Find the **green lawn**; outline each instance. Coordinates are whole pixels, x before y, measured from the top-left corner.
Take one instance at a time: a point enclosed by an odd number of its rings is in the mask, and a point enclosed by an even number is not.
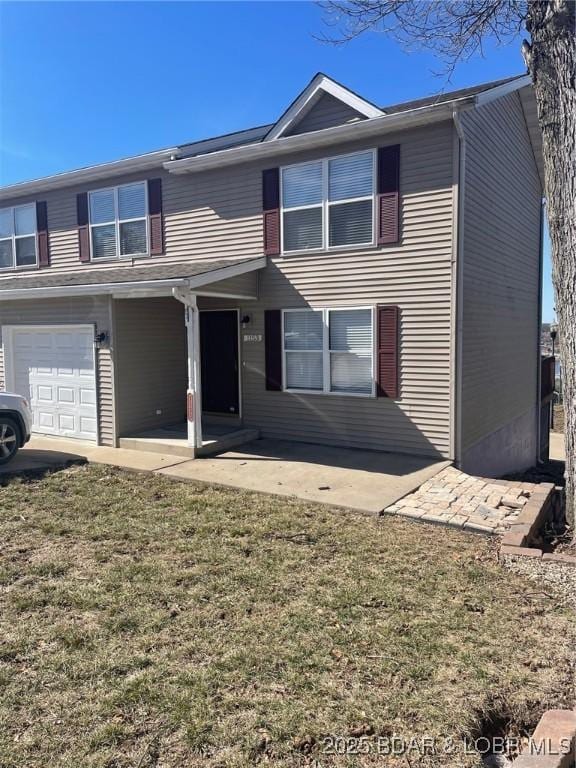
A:
[[[377,738],[395,733],[407,738],[422,735],[459,738],[474,731],[489,711],[512,716],[521,724],[532,725],[546,707],[566,705],[570,690],[573,616],[539,586],[500,569],[493,544],[480,537],[389,518],[378,520],[297,501],[180,483],[156,476],[131,474],[102,467],[77,467],[33,481],[12,481],[0,489],[0,767],[5,768],[186,768],[190,766],[305,765],[409,766],[403,758],[396,761],[376,755]],[[347,757],[324,754],[323,737],[368,734],[371,754]],[[411,759],[410,766],[472,766],[477,758],[455,756]]]

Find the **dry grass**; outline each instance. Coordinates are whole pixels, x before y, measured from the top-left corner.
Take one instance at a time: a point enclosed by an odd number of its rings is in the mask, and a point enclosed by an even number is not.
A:
[[[139,476],[103,468],[81,467],[29,482],[14,481],[0,489],[1,564],[0,581],[0,765],[4,768],[181,768],[193,766],[246,766],[265,761],[276,766],[316,765],[397,765],[379,755],[322,756],[321,737],[366,732],[372,740],[384,734],[451,736],[455,739],[475,730],[486,712],[496,709],[528,725],[549,705],[565,705],[569,694],[572,617],[536,585],[499,569],[492,546],[479,537],[388,518],[380,520],[335,513],[323,507],[255,494],[182,484],[157,476]],[[410,765],[475,765],[471,756],[411,760]]]

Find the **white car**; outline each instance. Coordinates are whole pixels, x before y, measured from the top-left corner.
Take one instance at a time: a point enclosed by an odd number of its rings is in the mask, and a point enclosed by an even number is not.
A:
[[[0,465],[8,463],[15,457],[19,449],[29,441],[32,425],[32,413],[28,402],[22,395],[0,392]]]

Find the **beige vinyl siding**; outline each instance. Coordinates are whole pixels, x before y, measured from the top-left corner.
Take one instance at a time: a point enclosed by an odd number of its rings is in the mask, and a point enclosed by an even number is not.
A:
[[[260,171],[248,175],[243,167],[226,172],[208,173],[197,175],[172,175],[161,169],[152,170],[145,174],[124,176],[110,183],[116,185],[149,178],[162,177],[165,242],[165,253],[159,256],[102,260],[85,264],[79,261],[78,236],[76,214],[76,197],[78,193],[89,191],[106,185],[102,182],[51,191],[32,198],[24,197],[17,199],[18,204],[40,199],[47,201],[51,274],[60,270],[69,271],[107,269],[116,265],[120,267],[172,263],[184,260],[205,260],[245,258],[263,255],[261,223],[261,200]],[[18,270],[18,274],[32,275],[39,270],[34,268],[29,270]],[[0,271],[0,276],[14,276],[14,271]]]
[[[172,298],[114,300],[114,345],[116,364],[116,376],[118,431],[119,437],[183,421],[186,416],[187,360],[186,337],[183,304]]]
[[[224,293],[233,294],[247,298],[257,298],[259,281],[258,271],[255,271],[222,280],[216,281],[200,288],[198,290],[207,294]],[[215,276],[218,276],[216,271]]]
[[[110,303],[108,297],[85,297],[81,299],[59,299],[8,301],[0,301],[0,328],[5,325],[51,325],[74,324],[95,324],[95,332],[111,331]],[[111,446],[115,445],[113,382],[114,376],[111,352],[107,345],[100,345],[96,350],[99,440],[101,444]],[[5,387],[3,345],[0,351],[0,389]]]
[[[402,242],[396,246],[273,258],[266,269],[260,272],[259,302],[241,302],[241,312],[251,317],[241,334],[243,411],[245,425],[258,427],[264,436],[403,452],[446,456],[450,455],[450,311],[453,193],[453,125],[449,124],[390,138],[386,143],[401,142]],[[375,305],[379,303],[398,304],[401,309],[400,369],[401,397],[398,401],[337,395],[308,395],[266,391],[264,379],[264,341],[243,341],[244,336],[264,335],[264,309],[312,305],[317,307]],[[255,188],[254,195],[261,195],[258,169],[245,168],[246,188]],[[290,157],[285,162],[322,156],[312,152]],[[367,145],[351,144],[342,147],[342,152],[362,148]]]
[[[365,119],[365,117],[355,110],[330,94],[324,93],[303,117],[292,129],[286,132],[287,136],[295,135],[324,129],[340,125],[359,120]]]
[[[462,443],[464,450],[535,408],[537,396],[537,340],[539,332],[539,246],[541,191],[539,178],[519,96],[513,94],[461,116],[466,138],[466,172],[463,250],[462,425]]]
[[[263,334],[263,309],[303,306],[347,306],[383,303],[398,304],[401,310],[401,399],[395,402],[344,396],[300,395],[266,392],[264,385],[264,344],[243,344],[243,410],[245,422],[261,428],[263,434],[397,451],[450,456],[450,372],[451,272],[453,209],[453,125],[448,122],[385,136],[384,140],[354,141],[332,146],[329,151],[308,150],[283,157],[284,164],[401,143],[402,242],[393,246],[274,258],[258,276],[260,301],[241,301],[242,311],[254,316],[252,328]],[[262,170],[272,165],[269,160],[182,176],[148,172],[147,177],[162,175],[166,252],[164,256],[138,260],[135,264],[262,256]],[[77,188],[47,194],[52,270],[110,268],[110,262],[88,266],[79,264],[75,217]]]

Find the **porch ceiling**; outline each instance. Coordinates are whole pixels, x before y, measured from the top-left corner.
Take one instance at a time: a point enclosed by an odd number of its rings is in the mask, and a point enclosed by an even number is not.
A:
[[[183,287],[191,290],[263,268],[266,264],[266,256],[261,256],[245,259],[228,259],[148,265],[118,266],[107,268],[91,266],[87,269],[70,272],[38,273],[33,275],[19,276],[0,279],[0,300],[57,296],[70,296],[92,294],[110,294],[126,292],[133,294],[168,293],[175,287]]]

